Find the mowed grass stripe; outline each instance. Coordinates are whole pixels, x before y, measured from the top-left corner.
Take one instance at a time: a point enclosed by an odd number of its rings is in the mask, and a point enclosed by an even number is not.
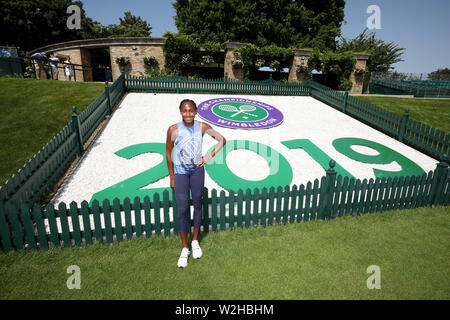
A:
[[[368,102],[382,108],[398,114],[403,115],[406,109],[409,109],[410,118],[445,132],[450,133],[450,108],[450,99],[434,99],[412,98],[382,97],[377,96],[373,97],[369,96],[355,96],[360,99]]]
[[[449,207],[433,208],[424,208],[342,217],[329,221],[317,221],[215,232],[202,235],[201,242],[204,256],[198,260],[190,259],[186,269],[178,269],[176,264],[180,251],[180,239],[175,236],[132,239],[111,245],[97,244],[80,248],[56,249],[40,252],[16,252],[0,255],[1,288],[0,299],[450,299],[450,279],[448,272],[450,237]],[[70,275],[66,273],[69,265],[79,265],[81,272],[81,290],[68,290],[65,283]],[[378,265],[381,271],[381,290],[369,290],[365,284],[369,276],[366,271],[370,265]]]
[[[16,173],[27,162],[71,120],[72,106],[76,106],[79,113],[86,109],[100,94],[104,89],[104,84],[29,79],[7,78],[0,78],[0,124],[0,157],[2,161],[0,168],[0,185],[4,185],[5,181],[10,179],[12,174]]]

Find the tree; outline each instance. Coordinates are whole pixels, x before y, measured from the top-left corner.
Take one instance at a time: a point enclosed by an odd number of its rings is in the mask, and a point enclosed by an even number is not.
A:
[[[83,39],[87,37],[97,37],[101,36],[101,30],[99,23],[87,18],[81,1],[61,0],[24,0],[20,1],[12,0],[2,0],[0,7],[0,17],[1,43],[5,45],[17,46],[26,52],[49,44],[79,39]],[[67,26],[67,19],[71,16],[67,12],[67,8],[71,5],[76,5],[80,7],[81,19],[81,29],[69,29]]]
[[[124,12],[124,19],[120,18],[120,25],[109,25],[107,28],[107,33],[112,37],[150,37],[152,27],[144,20],[142,20],[140,16],[136,16],[132,15],[130,11]]]
[[[337,52],[344,52],[349,51],[370,53],[371,55],[368,60],[366,65],[369,72],[387,72],[393,69],[392,65],[403,60],[401,58],[404,52],[405,48],[400,48],[393,42],[389,42],[387,43],[380,39],[375,39],[375,32],[367,33],[367,28],[364,31],[353,39],[346,39],[341,37],[337,45]]]
[[[335,49],[335,38],[340,35],[340,29],[344,16],[345,0],[306,0],[302,1],[286,0],[275,1],[271,0],[177,0],[173,5],[176,11],[175,23],[180,33],[192,36],[202,42],[218,42],[222,43],[228,40],[252,43],[261,47],[271,45],[283,47],[295,46],[300,47],[316,47],[320,49]]]
[[[450,81],[450,69],[446,68],[442,69],[439,69],[428,74],[428,78],[431,80],[437,80]]]
[[[81,1],[61,0],[2,0],[0,7],[0,16],[1,44],[20,47],[23,51],[30,51],[50,44],[81,39],[88,39],[112,37],[131,37],[150,36],[151,26],[145,21],[140,18],[133,15],[129,12],[125,12],[124,19],[120,18],[120,25],[114,25],[104,26],[99,22],[95,21],[87,17]],[[67,14],[67,8],[71,5],[76,5],[80,8],[81,22],[81,29],[69,29],[67,26],[67,20],[71,14]]]

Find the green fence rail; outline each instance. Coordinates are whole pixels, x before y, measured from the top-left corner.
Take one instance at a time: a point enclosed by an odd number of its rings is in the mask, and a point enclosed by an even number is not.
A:
[[[390,210],[445,205],[450,204],[450,171],[445,160],[440,162],[435,170],[421,176],[368,179],[362,180],[340,176],[336,177],[333,160],[325,176],[305,185],[262,189],[232,191],[227,194],[223,191],[212,190],[210,195],[205,187],[203,198],[203,218],[201,230],[205,232],[300,222],[305,222],[319,219],[328,220],[341,216],[356,215]],[[46,250],[53,247],[65,247],[89,245],[95,243],[113,243],[137,237],[178,235],[176,202],[169,200],[169,192],[165,191],[161,200],[156,193],[151,201],[147,195],[143,200],[137,197],[132,202],[128,197],[122,201],[116,198],[111,204],[106,198],[101,205],[95,200],[90,207],[85,200],[80,205],[72,201],[69,207],[63,202],[56,207],[51,203],[44,210],[37,204],[31,206],[24,202],[19,206],[16,202],[8,201],[5,206],[0,202],[0,235],[2,251],[21,250]],[[190,227],[193,225],[191,216]]]
[[[413,147],[439,160],[443,154],[448,154],[450,150],[450,133],[446,133],[430,126],[409,118],[409,110],[405,110],[405,114],[401,116],[349,95],[348,92],[339,92],[331,89],[316,82],[311,81],[309,84],[312,96],[345,113],[400,141]]]
[[[376,79],[372,79],[369,85],[371,94],[388,94],[386,95],[399,94],[414,95],[414,97],[450,97],[450,81],[430,81],[408,80],[397,81],[397,80]]]
[[[10,57],[12,58],[0,58],[0,75],[2,76],[6,75],[14,77],[22,77],[23,75],[23,59],[15,57]]]
[[[230,79],[226,74],[224,78],[214,79],[193,79],[181,77],[177,75],[165,78],[146,78],[127,75],[125,79],[125,85],[127,90],[137,92],[146,91],[150,90],[154,92],[191,93],[210,93],[233,94],[239,93],[243,94],[280,95],[309,95],[309,88],[308,84],[294,83],[273,81],[271,74],[269,79],[262,81],[241,81]]]

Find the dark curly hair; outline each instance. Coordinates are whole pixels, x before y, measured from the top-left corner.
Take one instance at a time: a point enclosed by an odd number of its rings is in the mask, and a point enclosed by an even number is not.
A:
[[[193,100],[187,99],[183,99],[185,100],[182,100],[179,106],[179,110],[181,110],[182,105],[187,102],[191,103],[194,107],[196,111],[197,110],[197,106],[195,102]]]

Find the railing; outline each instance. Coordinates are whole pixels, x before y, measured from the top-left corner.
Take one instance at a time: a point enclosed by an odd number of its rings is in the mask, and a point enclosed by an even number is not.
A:
[[[392,94],[408,94],[413,95],[416,97],[450,97],[450,82],[446,81],[419,81],[409,80],[401,81],[378,79],[371,79],[371,93]]]
[[[331,89],[316,82],[312,81],[309,84],[311,88],[311,95],[316,98],[361,121],[393,137],[401,142],[403,142],[439,160],[443,154],[448,154],[450,150],[450,134],[431,127],[420,122],[409,118],[409,110],[405,110],[405,114],[401,116],[361,100],[355,97],[348,95],[348,92],[339,92]]]
[[[0,75],[8,75],[14,77],[19,77],[23,76],[23,67],[24,63],[23,59],[16,57],[8,57],[10,58],[1,57],[0,60]]]
[[[308,84],[281,82],[273,81],[271,75],[268,80],[260,81],[241,81],[230,79],[226,74],[224,78],[214,79],[193,79],[181,77],[177,75],[165,78],[146,78],[127,75],[125,79],[125,85],[127,90],[137,92],[147,91],[162,92],[185,93],[211,93],[232,94],[239,93],[243,94],[280,95],[309,95],[309,88]]]
[[[448,205],[450,201],[449,183],[450,171],[446,162],[442,161],[435,170],[421,176],[367,179],[362,180],[335,175],[333,160],[325,176],[305,185],[262,189],[231,192],[227,195],[222,191],[218,194],[214,188],[209,196],[206,187],[203,192],[203,218],[201,231],[212,232],[223,230],[310,221],[319,219],[328,220],[347,215],[359,215],[373,212],[429,206]],[[175,202],[169,200],[169,192],[165,190],[161,200],[156,192],[152,200],[147,196],[142,199],[136,197],[132,202],[128,197],[122,201],[116,198],[112,203],[106,199],[100,204],[96,199],[90,207],[85,200],[80,205],[72,201],[68,209],[65,203],[60,203],[56,209],[51,203],[44,210],[38,205],[30,206],[24,202],[20,207],[15,202],[9,201],[6,206],[8,213],[3,210],[4,206],[0,201],[0,220],[1,246],[4,251],[19,250],[44,250],[54,247],[66,247],[88,245],[95,243],[109,243],[118,242],[135,237],[150,237],[154,235],[163,235],[178,234],[177,219],[178,210]],[[194,225],[191,218],[190,226]]]

